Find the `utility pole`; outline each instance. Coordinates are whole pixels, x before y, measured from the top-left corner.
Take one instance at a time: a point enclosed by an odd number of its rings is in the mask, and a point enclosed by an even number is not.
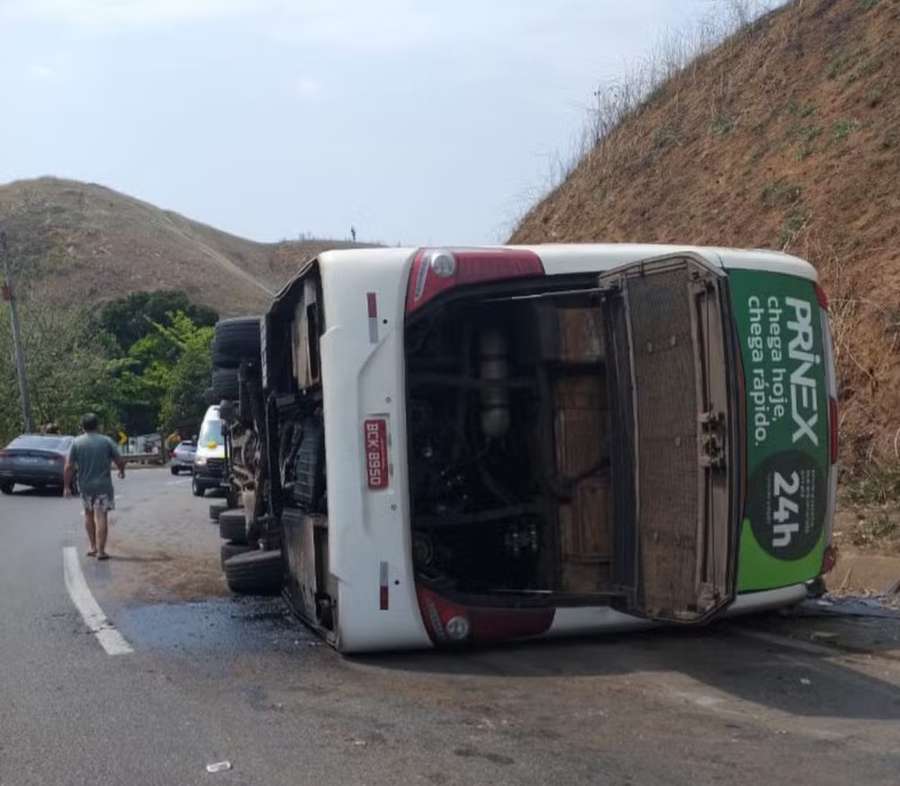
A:
[[[5,279],[2,289],[2,298],[9,303],[10,309],[17,375],[19,385],[24,429],[26,433],[34,432],[25,366],[25,362],[18,317],[16,298],[9,266],[9,255],[6,235],[5,231],[0,231],[0,255],[3,259]]]

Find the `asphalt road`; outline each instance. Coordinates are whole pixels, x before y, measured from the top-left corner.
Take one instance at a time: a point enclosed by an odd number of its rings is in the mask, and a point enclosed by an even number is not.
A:
[[[0,499],[0,522],[4,545],[0,575],[0,785],[35,784],[469,784],[728,784],[747,783],[886,784],[900,782],[900,623],[896,619],[838,616],[763,617],[695,632],[675,631],[516,646],[459,654],[419,653],[348,659],[335,654],[286,613],[280,599],[233,601],[218,574],[218,532],[207,520],[208,501],[191,498],[186,478],[178,481],[162,470],[136,470],[116,485],[119,505],[109,547],[113,559],[103,564],[80,556],[85,579],[97,601],[135,651],[110,657],[87,630],[65,587],[62,549],[84,546],[77,502],[23,492]],[[206,764],[229,760],[232,770],[209,775]]]

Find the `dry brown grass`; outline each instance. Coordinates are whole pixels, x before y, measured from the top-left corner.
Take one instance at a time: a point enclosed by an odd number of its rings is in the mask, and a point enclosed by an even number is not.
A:
[[[565,180],[527,214],[511,238],[512,242],[617,241],[689,243],[781,249],[804,256],[815,264],[831,297],[842,390],[842,462],[856,472],[867,460],[900,461],[900,358],[897,354],[900,326],[900,72],[900,0],[795,0],[783,9],[759,18],[712,49],[689,43],[642,74],[599,96],[591,148]],[[682,52],[700,54],[686,64]]]
[[[58,305],[96,304],[134,292],[168,289],[182,290],[195,302],[207,305],[226,315],[257,313],[265,308],[271,296],[305,260],[325,249],[352,245],[338,241],[312,240],[264,244],[237,237],[99,185],[47,177],[0,186],[0,224],[6,229],[21,290]]]

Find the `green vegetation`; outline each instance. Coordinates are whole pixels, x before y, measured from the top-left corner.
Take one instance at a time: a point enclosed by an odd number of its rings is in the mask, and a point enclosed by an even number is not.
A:
[[[817,125],[806,125],[796,129],[795,134],[800,143],[800,149],[797,156],[802,159],[806,158],[814,152],[814,141],[821,135],[823,130],[821,126]]]
[[[204,393],[209,383],[211,367],[210,350],[216,314],[211,309],[193,306],[181,292],[136,293],[110,303],[96,313],[78,309],[61,309],[29,301],[19,303],[34,421],[37,426],[54,421],[64,433],[77,433],[80,416],[87,411],[96,411],[108,433],[120,428],[133,435],[177,428],[197,429],[205,408]],[[0,440],[4,443],[21,431],[20,405],[14,365],[8,311],[0,308]]]
[[[832,127],[832,139],[836,142],[843,142],[854,132],[860,128],[860,123],[855,120],[842,120],[835,121]]]
[[[799,201],[802,193],[801,187],[784,179],[780,179],[766,185],[763,190],[761,196],[761,200],[763,205],[768,208],[773,208],[784,207],[792,205]]]
[[[724,113],[719,113],[714,118],[711,124],[711,130],[714,135],[719,136],[724,136],[732,132],[737,124],[734,117]]]
[[[895,537],[900,529],[896,520],[892,519],[886,512],[881,511],[875,514],[870,518],[860,523],[851,536],[851,543],[858,547],[862,547]]]
[[[780,232],[778,241],[781,248],[785,248],[791,244],[808,223],[810,216],[808,210],[802,205],[801,200],[803,192],[801,186],[783,179],[779,179],[768,184],[763,188],[760,198],[763,206],[770,209],[787,209]]]
[[[209,385],[212,370],[210,349],[213,336],[213,327],[198,327],[184,314],[178,313],[174,319],[170,334],[177,339],[180,352],[174,365],[171,369],[170,383],[163,398],[160,410],[160,423],[165,431],[180,429],[188,431],[191,426],[196,429],[202,420],[207,405],[203,394]]]
[[[107,362],[108,343],[91,329],[89,317],[85,312],[60,310],[40,304],[20,303],[22,335],[29,377],[33,419],[36,424],[54,422],[65,432],[74,433],[82,414],[87,411],[95,411],[106,422],[115,422],[116,414],[108,399],[112,381]],[[0,433],[4,443],[22,430],[20,400],[14,361],[8,307],[0,309]]]
[[[848,83],[854,82],[860,79],[866,79],[880,71],[884,64],[884,60],[879,57],[870,58],[861,64],[848,78]]]
[[[782,248],[787,248],[807,225],[810,217],[808,212],[803,209],[799,208],[793,210],[788,213],[783,222],[779,238],[779,243]]]
[[[834,80],[846,74],[845,84],[849,85],[861,79],[867,79],[882,69],[885,61],[879,56],[867,57],[868,51],[865,47],[852,51],[841,51],[828,63],[827,78]]]
[[[798,142],[800,146],[796,157],[801,160],[806,158],[814,152],[815,148],[814,144],[816,140],[823,132],[823,128],[812,120],[818,111],[816,106],[811,103],[800,103],[795,99],[791,99],[786,106],[788,114],[797,119],[790,125],[788,133],[789,139]]]
[[[652,144],[655,151],[661,151],[670,147],[675,146],[681,143],[681,139],[679,130],[674,124],[666,123],[655,129],[652,139]]]
[[[809,117],[815,114],[817,110],[815,105],[810,103],[806,104],[798,104],[795,100],[791,100],[789,103],[787,108],[789,113],[798,117],[805,118]]]
[[[884,463],[869,460],[854,477],[846,479],[843,485],[843,494],[848,502],[858,505],[881,505],[900,498],[900,463]]]
[[[882,88],[877,85],[868,91],[865,98],[866,103],[869,108],[873,108],[880,105],[882,103],[884,96]]]
[[[851,52],[845,50],[840,52],[829,62],[827,70],[827,77],[833,80],[847,72],[854,66],[860,53],[855,51]]]
[[[163,323],[170,314],[181,312],[199,326],[213,326],[218,318],[216,312],[207,307],[192,304],[184,293],[175,291],[158,291],[156,292],[137,292],[106,304],[101,310],[97,321],[100,328],[116,339],[121,349],[125,351],[150,333],[152,323]]]

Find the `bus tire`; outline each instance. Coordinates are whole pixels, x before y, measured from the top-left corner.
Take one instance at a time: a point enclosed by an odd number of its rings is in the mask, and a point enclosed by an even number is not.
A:
[[[261,321],[260,317],[240,317],[221,320],[216,324],[212,346],[212,360],[214,365],[223,368],[237,368],[243,360],[258,361],[260,356],[260,325]]]
[[[239,543],[230,541],[221,545],[220,552],[222,569],[224,570],[225,562],[232,557],[257,550],[254,546],[249,545],[245,543]]]
[[[220,536],[223,540],[242,543],[247,543],[246,522],[245,515],[243,510],[223,510],[219,515],[218,519]]]
[[[212,389],[217,399],[223,399],[234,401],[239,398],[239,389],[238,370],[231,368],[213,368],[212,375]]]
[[[224,562],[224,568],[226,581],[231,591],[237,594],[272,595],[278,594],[282,585],[282,570],[281,551],[257,551],[235,555]]]

